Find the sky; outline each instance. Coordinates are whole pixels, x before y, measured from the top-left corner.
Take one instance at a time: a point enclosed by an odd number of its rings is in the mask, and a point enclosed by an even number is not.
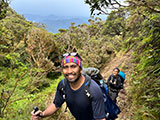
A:
[[[85,4],[84,0],[11,0],[11,1],[10,5],[12,9],[13,9],[19,14],[28,14],[45,15],[50,15],[67,16],[82,16],[89,17],[90,15],[90,10],[89,5]]]

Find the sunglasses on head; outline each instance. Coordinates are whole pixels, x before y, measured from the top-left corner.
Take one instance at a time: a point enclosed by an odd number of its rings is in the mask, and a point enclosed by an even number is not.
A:
[[[63,59],[68,56],[75,56],[79,58],[81,60],[82,60],[78,53],[74,52],[70,53],[66,53],[62,55]]]

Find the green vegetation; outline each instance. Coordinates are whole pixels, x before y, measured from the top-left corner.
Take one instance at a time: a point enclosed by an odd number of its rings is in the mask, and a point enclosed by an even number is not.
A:
[[[8,6],[9,0],[0,0],[0,20],[6,17],[7,10]]]
[[[136,42],[137,47],[135,48],[136,50],[134,53],[134,59],[135,67],[133,71],[133,76],[130,82],[132,86],[130,96],[133,102],[133,106],[135,106],[135,115],[134,119],[147,119],[149,120],[154,119],[156,120],[160,118],[160,98],[159,94],[160,88],[159,84],[160,84],[160,34],[160,28],[156,23],[152,24],[153,20],[155,23],[160,17],[158,14],[151,15],[147,14],[148,20],[146,20],[141,23],[142,25],[142,31],[136,39],[138,40],[141,39],[138,43],[138,45]]]
[[[140,0],[128,0],[128,6],[124,6],[120,5],[119,8],[109,13],[105,22],[98,18],[87,20],[91,23],[89,25],[83,24],[76,26],[72,23],[69,29],[59,29],[59,33],[55,34],[49,33],[45,30],[43,25],[33,23],[24,19],[24,17],[19,15],[10,8],[9,7],[5,15],[7,16],[0,20],[0,90],[1,94],[0,105],[0,119],[6,120],[10,120],[14,119],[19,120],[28,120],[30,117],[30,113],[34,106],[38,106],[42,109],[44,109],[52,102],[57,84],[64,77],[58,72],[61,62],[61,54],[67,52],[76,51],[83,57],[83,67],[91,66],[99,68],[103,70],[103,67],[113,58],[122,51],[125,52],[132,51],[132,59],[130,64],[133,64],[132,73],[128,81],[130,86],[128,100],[129,98],[128,104],[130,108],[129,112],[133,115],[127,117],[131,120],[156,120],[160,119],[160,13],[159,0],[152,1],[148,0],[138,1]],[[90,1],[88,0],[87,3],[93,7],[91,13],[93,14],[94,10],[98,9],[101,13],[103,7],[108,7],[113,4],[113,1],[102,0],[100,3],[96,0]],[[46,119],[53,120],[59,119],[62,111],[61,110],[53,116]],[[95,4],[95,6],[91,5]]]

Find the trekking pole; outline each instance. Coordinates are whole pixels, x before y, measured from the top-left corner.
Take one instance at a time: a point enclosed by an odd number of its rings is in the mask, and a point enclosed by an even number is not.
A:
[[[34,111],[34,115],[39,109],[36,105],[34,108],[33,106]],[[37,116],[41,117],[40,114],[40,113],[35,116]]]
[[[36,105],[34,108],[33,106],[34,112],[35,114],[39,109]]]

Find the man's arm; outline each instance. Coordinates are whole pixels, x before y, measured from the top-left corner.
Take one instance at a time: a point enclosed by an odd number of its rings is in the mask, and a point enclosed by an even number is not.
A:
[[[60,90],[59,90],[62,80],[58,85],[55,97],[54,101],[47,107],[45,111],[41,112],[43,111],[40,111],[40,110],[35,113],[34,112],[33,110],[31,113],[32,117],[31,115],[31,120],[40,120],[40,117],[46,117],[51,115],[57,111],[61,106],[64,102],[64,100],[61,94],[60,95]]]
[[[42,118],[43,117],[46,117],[51,115],[56,112],[59,108],[56,107],[54,103],[51,103],[46,109],[46,110],[41,113]]]
[[[107,81],[107,84],[110,86],[111,75],[110,75]]]
[[[41,117],[46,117],[51,115],[56,112],[59,108],[56,108],[55,104],[53,103],[49,105],[46,110],[42,112],[43,111],[38,110],[40,111],[34,112],[34,109],[31,113],[31,120],[40,120]]]
[[[89,87],[92,97],[92,98],[91,102],[93,114],[93,118],[97,120],[105,120],[105,115],[106,117],[105,111],[105,107],[103,95],[101,88],[95,83],[91,81],[90,88]]]

